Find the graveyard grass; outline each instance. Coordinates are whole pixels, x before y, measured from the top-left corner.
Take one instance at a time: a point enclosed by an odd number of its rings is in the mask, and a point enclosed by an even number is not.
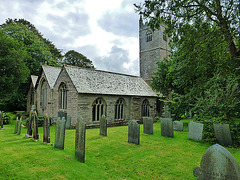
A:
[[[75,130],[66,130],[65,143],[65,149],[61,150],[42,143],[43,134],[43,128],[39,126],[39,131],[40,141],[36,142],[30,139],[24,138],[28,128],[22,128],[21,135],[13,134],[15,121],[12,121],[9,125],[5,125],[5,130],[0,130],[0,173],[1,171],[0,179],[145,179],[196,179],[193,175],[193,169],[199,165],[203,154],[210,145],[202,142],[196,142],[188,140],[187,125],[188,120],[184,120],[184,132],[174,131],[174,138],[162,137],[160,129],[160,123],[154,123],[154,135],[143,134],[143,125],[140,126],[140,145],[128,143],[128,127],[126,126],[108,128],[108,136],[103,136],[99,135],[99,129],[86,129],[86,163],[81,163],[75,159]],[[226,148],[234,157],[240,164],[240,149]],[[50,132],[51,134],[51,142],[54,143],[55,133],[55,126],[51,126]]]

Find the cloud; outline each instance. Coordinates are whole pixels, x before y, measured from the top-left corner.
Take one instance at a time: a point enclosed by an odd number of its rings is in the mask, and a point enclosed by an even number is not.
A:
[[[139,73],[137,73],[139,69],[136,67],[137,63],[137,60],[133,62],[129,59],[129,53],[127,50],[120,48],[116,46],[113,46],[108,56],[95,57],[93,60],[93,62],[97,69],[99,69],[108,71],[121,73],[128,74],[136,75]]]

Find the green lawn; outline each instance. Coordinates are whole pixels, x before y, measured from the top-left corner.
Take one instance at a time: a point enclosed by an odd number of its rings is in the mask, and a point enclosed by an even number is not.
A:
[[[193,175],[193,169],[200,164],[201,158],[203,154],[210,145],[205,143],[191,141],[187,139],[187,125],[184,126],[184,132],[174,132],[174,138],[161,137],[160,126],[159,122],[154,124],[154,135],[143,134],[143,128],[141,124],[140,145],[131,144],[127,142],[128,138],[127,126],[108,128],[108,137],[99,136],[99,129],[87,129],[86,134],[86,163],[81,163],[75,159],[74,155],[75,145],[75,130],[66,130],[65,149],[61,150],[57,149],[52,146],[48,145],[42,143],[42,127],[39,128],[40,141],[36,142],[25,138],[26,128],[22,128],[22,135],[17,135],[13,134],[14,130],[14,121],[9,125],[5,125],[5,130],[0,130],[0,179],[145,179],[196,179]],[[240,163],[240,149],[227,148],[232,154]],[[54,143],[55,133],[55,127],[51,126],[51,142]]]

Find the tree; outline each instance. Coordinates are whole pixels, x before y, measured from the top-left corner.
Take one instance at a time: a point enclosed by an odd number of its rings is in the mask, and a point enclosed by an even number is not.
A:
[[[23,44],[23,43],[17,41],[17,40],[10,37],[4,31],[0,29],[0,75],[1,73],[0,80],[0,105],[2,110],[3,106],[10,102],[13,102],[14,100],[18,95],[18,91],[19,87],[21,84],[26,82],[29,76],[29,71],[26,65],[25,60],[29,58],[28,54]],[[8,107],[3,107],[6,108]]]
[[[223,0],[159,0],[145,0],[144,5],[134,5],[137,9],[145,18],[149,19],[149,24],[152,29],[159,28],[161,23],[167,24],[167,32],[172,35],[176,38],[182,29],[181,27],[187,24],[202,22],[207,22],[214,26],[217,26],[223,35],[224,41],[228,44],[228,48],[231,55],[231,57],[235,59],[235,67],[238,67],[240,64],[240,46],[239,42],[240,36],[240,1],[234,0],[225,1]]]
[[[89,68],[94,69],[94,65],[93,65],[91,60],[90,60],[85,56],[80,53],[77,52],[73,50],[68,51],[64,56],[63,61],[64,65],[65,64],[81,67]]]

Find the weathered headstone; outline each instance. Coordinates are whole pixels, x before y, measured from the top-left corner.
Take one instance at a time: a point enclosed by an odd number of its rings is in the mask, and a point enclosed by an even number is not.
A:
[[[59,111],[58,114],[58,118],[59,116],[61,120],[64,116],[65,120],[67,120],[67,113],[62,111]]]
[[[174,137],[173,127],[173,123],[172,118],[160,118],[161,124],[161,136],[170,137]]]
[[[28,127],[27,134],[24,136],[27,138],[32,138],[32,129],[33,125],[34,111],[33,110],[35,106],[32,106],[32,108],[29,115]]]
[[[204,153],[201,161],[201,165],[195,168],[193,172],[194,176],[198,178],[196,179],[203,180],[239,180],[240,178],[240,167],[238,163],[231,153],[225,149],[225,148],[218,144],[215,144],[207,149],[205,153]]]
[[[153,134],[153,118],[149,117],[143,117],[143,132],[146,134]]]
[[[100,135],[107,136],[107,121],[105,115],[102,115],[100,119]]]
[[[18,123],[18,128],[17,135],[20,135],[21,133],[22,119],[21,117]]]
[[[188,125],[188,139],[190,139],[196,141],[201,141],[202,139],[203,128],[204,124],[200,123],[195,123],[197,122],[190,121]]]
[[[175,131],[183,131],[183,122],[181,121],[173,121],[173,126]]]
[[[0,110],[0,129],[4,129],[3,124],[4,115]]]
[[[49,118],[47,114],[46,113],[44,117],[43,128],[43,142],[50,143],[50,122]]]
[[[78,117],[78,121],[76,127],[76,131],[75,148],[75,156],[79,161],[84,163],[85,161],[85,137],[86,135],[85,124],[80,117],[79,119]]]
[[[137,122],[136,120],[130,120],[128,123],[128,142],[136,144],[140,144],[140,126]]]
[[[15,123],[14,135],[15,134],[17,134],[18,128],[18,123],[19,121],[17,116]]]
[[[66,128],[66,129],[70,129],[71,125],[71,116],[69,115],[67,115]]]
[[[167,118],[171,118],[171,113],[168,108],[170,108],[168,106],[164,106],[164,117]]]
[[[34,111],[33,116],[33,131],[34,129],[33,134],[33,138],[36,142],[37,141],[39,140],[38,127],[38,118],[37,113],[38,112]]]
[[[231,146],[233,145],[232,141],[232,137],[231,136],[229,124],[213,124],[215,135],[218,143],[222,145],[227,145],[225,146],[229,145]]]
[[[54,147],[60,149],[64,149],[65,133],[65,127],[66,121],[64,117],[61,120],[59,117],[56,123],[56,127],[55,140]]]

